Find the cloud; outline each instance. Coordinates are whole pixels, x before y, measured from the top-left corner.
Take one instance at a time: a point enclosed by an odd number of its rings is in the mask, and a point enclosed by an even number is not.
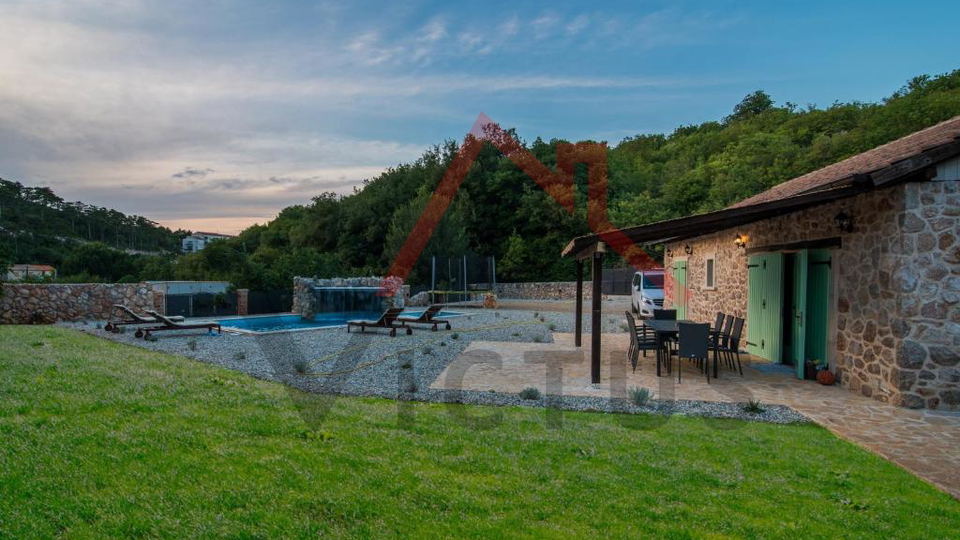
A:
[[[519,96],[540,98],[543,91],[574,96],[585,91],[698,87],[715,81],[662,76],[604,77],[583,69],[576,77],[529,68],[567,42],[587,36],[599,46],[620,47],[634,37],[598,35],[614,15],[540,13],[458,19],[446,11],[411,22],[402,5],[383,7],[380,14],[329,1],[314,11],[282,4],[268,9],[253,1],[231,8],[214,2],[200,15],[180,2],[85,0],[8,0],[0,4],[0,149],[1,176],[50,185],[65,196],[161,219],[184,220],[211,212],[270,217],[284,205],[307,201],[320,190],[346,192],[390,166],[416,159],[431,142],[462,135],[482,106]],[[668,42],[671,28],[685,39],[710,29],[711,17],[665,10],[646,17],[620,17],[635,28],[644,47]],[[510,64],[520,50],[533,60]]]
[[[584,15],[579,15],[569,22],[566,26],[566,31],[568,35],[575,36],[579,34],[588,27],[590,21],[588,16]]]
[[[515,14],[499,25],[498,30],[499,34],[503,37],[514,37],[519,31],[520,23],[519,19]]]
[[[532,21],[531,24],[534,36],[538,39],[544,39],[548,37],[559,24],[561,20],[559,16],[553,13],[547,12],[541,15]]]
[[[420,35],[417,39],[418,41],[430,43],[435,42],[443,38],[447,35],[447,31],[443,21],[437,18],[433,18],[428,24],[421,28]]]
[[[216,171],[210,168],[202,169],[187,167],[182,171],[171,175],[171,178],[203,178],[212,173]]]

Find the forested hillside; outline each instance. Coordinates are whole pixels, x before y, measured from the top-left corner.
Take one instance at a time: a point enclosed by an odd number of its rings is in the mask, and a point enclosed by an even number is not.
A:
[[[609,202],[611,219],[617,226],[629,226],[721,208],[784,181],[960,114],[960,70],[942,76],[919,76],[879,103],[838,103],[822,108],[777,102],[761,90],[745,97],[724,119],[678,128],[669,134],[646,134],[626,139],[609,150]],[[401,164],[366,182],[348,197],[320,193],[310,204],[286,208],[271,223],[250,227],[234,239],[215,243],[200,253],[183,256],[176,260],[158,258],[140,266],[138,276],[148,279],[227,279],[245,288],[288,287],[293,275],[378,275],[386,271],[457,150],[458,141],[450,140],[433,148],[412,163]],[[558,256],[569,238],[588,232],[585,216],[585,170],[577,177],[578,203],[576,215],[570,216],[548,195],[492,146],[487,145],[472,168],[409,281],[424,283],[430,254],[458,256],[466,252],[496,256],[500,281],[572,279],[572,265]],[[554,168],[557,141],[537,139],[523,143],[544,165]],[[126,246],[127,236],[106,233],[105,243]],[[86,239],[95,239],[101,229],[91,229]]]
[[[839,103],[823,108],[776,102],[762,90],[749,95],[721,120],[680,127],[670,134],[639,135],[622,141],[609,151],[611,220],[618,226],[626,226],[719,209],[779,183],[960,114],[960,70],[939,77],[919,76],[879,103]],[[282,287],[292,275],[377,274],[385,272],[456,151],[457,141],[448,141],[430,150],[413,163],[400,165],[367,182],[351,196],[318,195],[311,204],[287,208],[270,224],[252,227],[217,249],[182,258],[180,271],[206,276],[270,282]],[[458,255],[467,251],[497,257],[499,278],[504,281],[572,279],[572,265],[559,259],[559,252],[571,237],[587,233],[584,204],[578,204],[576,216],[571,216],[496,149],[488,145],[470,171],[410,281],[428,280],[427,267],[430,254]],[[547,142],[539,138],[525,145],[546,166],[554,168],[557,139]],[[577,178],[579,203],[585,201],[585,178]]]
[[[67,202],[46,187],[28,187],[20,183],[0,179],[0,263],[50,264],[58,268],[62,274],[80,277],[84,274],[109,279],[119,279],[126,274],[136,274],[140,269],[131,255],[136,252],[169,254],[178,250],[183,231],[173,231],[145,218],[79,202]],[[90,264],[90,259],[97,259],[95,264]]]

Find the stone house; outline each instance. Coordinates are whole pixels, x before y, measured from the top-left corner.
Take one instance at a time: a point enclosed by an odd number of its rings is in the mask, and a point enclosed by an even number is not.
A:
[[[806,360],[826,362],[841,385],[868,397],[912,408],[960,409],[960,116],[781,184],[723,210],[622,230],[637,245],[661,243],[665,246],[664,268],[675,286],[668,288],[668,304],[678,309],[678,318],[711,322],[718,311],[745,318],[746,351],[763,360],[795,366],[800,377]],[[567,250],[583,249],[590,238],[575,239]]]
[[[56,270],[53,266],[37,264],[14,264],[8,268],[5,277],[7,281],[21,281],[33,278],[37,278],[56,277]]]

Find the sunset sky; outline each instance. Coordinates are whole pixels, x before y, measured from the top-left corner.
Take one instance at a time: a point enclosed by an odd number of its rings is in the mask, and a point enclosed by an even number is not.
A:
[[[222,1],[0,0],[0,178],[51,187],[62,197],[143,215],[169,226],[232,233],[325,191],[346,192],[388,167],[416,159],[425,148],[449,138],[461,139],[481,111],[529,141],[536,137],[617,141],[627,136],[721,118],[748,92],[764,88],[776,101],[826,106],[835,101],[875,101],[893,92],[914,75],[958,69],[960,2],[944,2],[934,8],[921,1],[904,10],[902,2],[806,2],[797,8],[782,2],[548,2],[539,7],[518,2],[308,2]]]

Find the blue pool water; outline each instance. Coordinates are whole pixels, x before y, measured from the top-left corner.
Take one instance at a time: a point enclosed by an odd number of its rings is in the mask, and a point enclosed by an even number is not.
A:
[[[245,317],[217,321],[225,328],[233,328],[253,332],[267,332],[322,328],[344,326],[349,320],[360,319],[377,320],[381,314],[380,312],[352,311],[322,313],[315,316],[313,320],[304,319],[299,315],[292,314]],[[403,317],[416,317],[422,313],[424,309],[410,309],[404,311]],[[437,318],[456,317],[464,314],[459,312],[441,311]]]

